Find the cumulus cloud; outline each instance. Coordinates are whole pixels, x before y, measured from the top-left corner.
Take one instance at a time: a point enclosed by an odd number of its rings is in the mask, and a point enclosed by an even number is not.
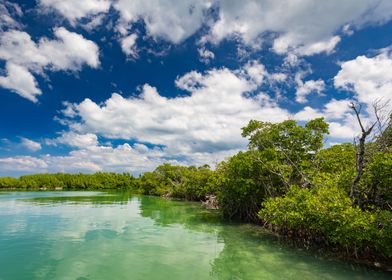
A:
[[[35,157],[29,156],[18,156],[14,157],[0,158],[0,172],[14,172],[16,171],[24,173],[62,172],[91,172],[106,171],[129,172],[136,174],[153,169],[159,164],[166,162],[170,162],[174,164],[179,163],[174,160],[168,160],[164,157],[165,153],[161,148],[154,148],[150,149],[142,144],[136,144],[132,146],[128,144],[123,144],[116,147],[108,146],[94,145],[87,147],[81,147],[64,156],[43,155]]]
[[[154,3],[142,0],[119,0],[114,3],[115,9],[117,9],[121,15],[120,28],[127,29],[131,24],[140,20],[144,21],[148,35],[157,38],[162,38],[174,43],[179,43],[195,33],[203,24],[205,17],[204,11],[211,6],[211,0],[197,0],[199,1],[188,0],[178,1],[174,0],[154,1]]]
[[[352,60],[341,63],[341,69],[334,78],[334,84],[336,88],[342,89],[354,93],[355,97],[358,101],[367,105],[371,105],[376,100],[382,100],[386,101],[392,98],[392,49],[390,48],[382,49],[375,57],[359,56]]]
[[[384,23],[392,18],[392,3],[388,0],[364,0],[359,2],[355,0],[340,1],[336,0],[325,1],[305,0],[292,1],[288,0],[279,1],[269,0],[246,0],[242,1],[228,0],[223,1],[215,0],[185,0],[181,1],[169,0],[146,1],[142,0],[118,0],[112,2],[108,0],[87,0],[83,1],[73,0],[64,1],[58,0],[40,0],[41,6],[50,8],[55,10],[74,23],[83,18],[97,16],[107,13],[111,6],[118,11],[120,18],[117,22],[117,29],[123,37],[127,36],[137,22],[143,22],[148,36],[155,39],[159,38],[177,44],[200,32],[201,36],[200,43],[211,42],[217,44],[226,39],[238,39],[246,45],[259,49],[265,40],[272,40],[272,49],[279,54],[285,54],[293,52],[299,55],[312,55],[320,53],[331,54],[343,36],[350,34],[356,30],[368,25]]]
[[[37,151],[42,149],[40,148],[42,148],[40,143],[34,141],[27,138],[22,137],[21,140],[21,144],[26,148],[32,151]]]
[[[30,156],[15,156],[17,157],[12,157],[0,158],[0,171],[11,172],[17,171],[22,172],[29,172],[41,170],[45,170],[48,166],[48,164],[43,160],[42,159]]]
[[[142,20],[145,24],[149,36],[156,38],[161,38],[176,44],[181,42],[193,35],[204,27],[208,27],[199,41],[203,43],[208,41],[217,44],[226,39],[237,38],[247,45],[258,49],[271,33],[275,35],[272,49],[279,54],[294,52],[299,55],[312,55],[324,52],[328,54],[332,52],[341,39],[338,33],[346,34],[347,25],[351,28],[351,32],[366,25],[382,23],[391,19],[392,15],[390,1],[384,0],[376,2],[369,0],[359,2],[352,0],[342,2],[337,0],[323,2],[310,0],[288,1],[256,0],[236,1],[232,0],[220,1],[213,0],[185,1],[161,0],[152,5],[148,2],[140,0],[119,0],[113,6],[120,12],[121,18],[118,28],[123,33],[130,29],[133,23]],[[217,16],[212,15],[217,12]]]
[[[346,91],[352,94],[351,99],[338,100],[334,99],[327,103],[322,110],[312,109],[314,114],[325,116],[330,122],[330,127],[331,135],[336,138],[340,138],[351,139],[359,133],[359,126],[356,119],[348,105],[350,101],[354,101],[358,102],[364,106],[366,110],[362,110],[362,121],[365,125],[375,122],[375,117],[372,106],[376,102],[386,103],[392,99],[392,59],[391,48],[386,48],[381,50],[374,57],[360,56],[352,60],[340,63],[341,69],[334,78],[334,86],[338,89]],[[306,116],[305,110],[296,113],[296,117],[300,119]],[[381,114],[390,111],[392,107],[390,102],[389,105],[382,110]],[[310,109],[307,107],[308,114]]]
[[[350,99],[337,100],[333,98],[321,109],[315,109],[310,107],[306,107],[302,110],[296,113],[294,117],[299,120],[308,120],[316,116],[323,116],[330,122],[330,127],[331,137],[343,139],[351,139],[359,133],[359,126],[356,119],[348,105],[350,101],[356,101],[363,105],[366,110],[362,110],[362,120],[365,125],[375,122],[375,118],[372,106],[374,102],[386,103],[392,99],[392,51],[390,47],[380,50],[375,56],[369,57],[362,55],[352,60],[340,63],[341,68],[334,78],[334,86],[338,89],[346,91],[351,94]],[[383,109],[383,113],[390,111],[392,107],[390,102],[389,105]]]
[[[268,73],[263,65],[256,61],[251,61],[238,69],[230,70],[226,68],[214,69],[204,72],[192,71],[176,79],[175,84],[181,90],[188,92],[185,96],[167,98],[159,94],[157,89],[147,84],[142,87],[139,96],[126,98],[116,93],[101,104],[88,99],[78,103],[64,103],[65,108],[62,112],[61,123],[67,125],[68,129],[55,138],[45,140],[45,145],[66,145],[72,148],[71,152],[63,156],[43,155],[35,157],[25,156],[10,157],[0,159],[0,173],[18,170],[24,173],[47,172],[67,172],[128,171],[136,174],[154,169],[158,165],[167,162],[174,164],[191,165],[209,164],[212,166],[246,147],[247,141],[241,137],[241,128],[247,124],[250,119],[257,119],[267,121],[281,121],[289,117],[289,112],[281,108],[268,94],[258,91],[262,85],[271,81],[284,79],[278,75]],[[133,142],[132,146],[126,143],[113,146],[110,142],[117,139]],[[100,144],[99,139],[104,139],[105,145]]]
[[[6,65],[7,76],[0,76],[0,86],[8,89],[33,102],[38,102],[36,96],[42,94],[41,90],[37,87],[37,83],[34,77],[25,67],[10,62],[7,62]]]
[[[32,70],[38,71],[45,67],[54,70],[79,70],[84,63],[94,68],[98,67],[99,63],[99,51],[97,45],[93,42],[84,38],[82,35],[71,32],[62,27],[54,29],[55,40],[51,40],[47,38],[41,38],[39,42],[35,43],[31,38],[29,34],[25,32],[14,30],[3,33],[0,38],[0,58],[26,67]]]
[[[301,55],[310,56],[315,54],[324,53],[329,54],[333,52],[336,46],[341,40],[340,36],[333,36],[332,38],[321,41],[319,41],[312,43],[305,44],[297,47],[298,44],[288,35],[282,36],[275,40],[273,44],[273,49],[276,53],[280,54],[284,54],[288,52],[292,52],[296,54]]]
[[[165,146],[174,154],[185,155],[198,152],[214,152],[245,147],[246,142],[240,135],[241,128],[252,118],[261,119],[267,121],[279,121],[285,119],[289,113],[282,109],[264,94],[253,94],[251,98],[246,95],[255,91],[263,82],[266,71],[261,64],[254,62],[248,64],[241,69],[232,71],[225,68],[211,70],[204,73],[193,71],[186,74],[176,80],[177,87],[189,92],[189,96],[170,98],[163,97],[158,93],[157,89],[148,85],[144,85],[139,97],[131,97],[127,98],[115,93],[102,104],[98,104],[89,99],[77,104],[69,104],[65,110],[72,113],[74,121],[69,122],[71,129],[84,133],[94,133],[110,138],[132,139],[140,142],[144,142]]]
[[[99,67],[99,50],[96,44],[80,35],[69,31],[62,27],[53,29],[56,39],[41,38],[38,43],[34,42],[28,33],[16,30],[13,30],[0,34],[0,58],[6,61],[7,76],[1,78],[0,85],[14,91],[20,95],[34,102],[37,102],[36,95],[42,94],[32,73],[43,74],[45,70],[52,71],[79,71],[84,64],[94,68]]]
[[[341,100],[337,100],[333,98],[324,106],[324,114],[326,115],[327,119],[334,120],[339,119],[343,119],[348,118],[352,111],[349,107],[349,104],[350,100],[345,99]]]
[[[204,47],[200,47],[199,49],[198,47],[198,52],[201,63],[202,62],[206,64],[211,63],[209,62],[215,58],[215,54],[211,51],[207,49]]]
[[[308,95],[312,93],[316,93],[320,95],[325,88],[325,84],[323,80],[319,79],[320,80],[309,80],[305,82],[302,81],[302,76],[301,74],[297,74],[295,78],[297,85],[297,89],[295,94],[296,96],[296,102],[301,103],[306,103]]]
[[[121,47],[124,54],[131,57],[136,58],[138,57],[137,47],[136,45],[136,41],[138,37],[136,33],[133,33],[121,39]]]
[[[303,0],[292,1],[254,0],[237,1],[233,0],[200,0],[196,1],[188,0],[181,1],[169,0],[148,1],[140,0],[87,0],[83,1],[73,0],[64,1],[58,0],[40,0],[41,6],[55,10],[61,14],[72,23],[84,18],[98,16],[108,12],[111,6],[119,12],[120,18],[117,22],[117,29],[125,38],[135,23],[142,21],[145,25],[147,35],[154,38],[160,38],[176,44],[180,43],[203,29],[201,42],[219,43],[226,39],[237,38],[250,47],[260,48],[261,44],[273,34],[272,49],[281,55],[292,51],[300,55],[311,55],[324,52],[328,54],[332,52],[341,39],[340,35],[347,35],[348,26],[351,33],[365,25],[384,23],[392,18],[392,3],[387,0],[364,0],[359,2],[355,0],[340,1],[336,0],[327,1]]]
[[[52,9],[58,12],[72,23],[74,23],[79,19],[95,15],[99,13],[103,13],[108,11],[111,4],[111,0],[82,0],[84,1],[76,0],[65,0],[67,1],[59,0],[38,0],[43,7]]]
[[[348,141],[352,140],[356,136],[358,132],[358,127],[356,119],[349,107],[350,100],[345,99],[341,100],[332,99],[327,103],[320,109],[316,109],[309,106],[304,107],[303,109],[293,115],[293,118],[300,121],[308,121],[315,118],[324,117],[329,124],[330,138]]]
[[[229,0],[219,2],[219,19],[211,24],[211,30],[208,36],[210,40],[217,43],[229,37],[240,37],[246,44],[253,45],[260,42],[264,34],[273,33],[277,35],[273,43],[273,49],[279,53],[294,51],[302,55],[310,55],[322,52],[330,53],[341,39],[336,34],[349,22],[353,28],[360,28],[365,25],[381,23],[391,19],[392,15],[391,2],[386,0],[375,2],[371,0],[359,1],[351,0],[342,2],[337,0],[327,1],[318,1],[306,0],[292,1],[288,0],[282,1],[265,0],[261,1],[256,0],[240,1]]]
[[[45,141],[47,145],[53,145],[55,146],[59,144],[63,145],[67,145],[72,147],[85,148],[96,146],[98,145],[98,137],[94,134],[90,133],[84,134],[78,134],[74,132],[63,132],[60,136],[54,139],[48,139]]]
[[[188,96],[180,96],[173,98],[167,98],[160,95],[156,88],[146,84],[141,89],[140,96],[126,98],[116,93],[103,103],[96,103],[87,98],[80,103],[64,103],[65,109],[62,113],[62,123],[67,125],[69,130],[52,139],[45,139],[45,145],[68,145],[74,150],[63,156],[44,155],[35,157],[14,157],[0,159],[0,171],[6,172],[10,166],[25,173],[62,171],[67,172],[124,171],[138,173],[154,169],[157,165],[167,162],[175,164],[194,165],[210,164],[212,166],[246,147],[247,141],[240,136],[241,128],[252,118],[268,121],[280,121],[287,118],[289,112],[281,108],[267,94],[257,91],[262,84],[269,81],[269,74],[261,63],[253,61],[236,70],[230,70],[225,68],[215,69],[201,73],[193,71],[177,78],[175,82],[178,88],[188,92]],[[131,144],[122,144],[113,147],[109,142],[116,139],[135,142]],[[99,143],[99,136],[106,140],[105,146]]]
[[[16,29],[21,27],[21,24],[15,19],[23,15],[23,12],[19,5],[15,3],[13,3],[6,1],[2,2],[0,2],[0,32],[9,29]]]

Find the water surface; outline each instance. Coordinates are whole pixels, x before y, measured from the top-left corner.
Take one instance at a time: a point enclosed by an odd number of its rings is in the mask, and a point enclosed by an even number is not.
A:
[[[172,201],[154,197],[136,196],[125,193],[110,194],[95,192],[11,192],[0,195],[0,279],[163,279],[301,279],[392,279],[390,274],[343,262],[324,258],[308,252],[283,245],[256,225],[222,223],[216,212],[202,209],[199,203]]]

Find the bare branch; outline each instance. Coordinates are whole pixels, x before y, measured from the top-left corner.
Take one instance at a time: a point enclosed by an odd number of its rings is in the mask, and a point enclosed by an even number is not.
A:
[[[354,102],[350,102],[349,106],[355,113],[359,124],[361,128],[362,133],[363,132],[365,131],[364,127],[360,118],[360,111],[361,113],[362,105],[360,104],[356,105]]]

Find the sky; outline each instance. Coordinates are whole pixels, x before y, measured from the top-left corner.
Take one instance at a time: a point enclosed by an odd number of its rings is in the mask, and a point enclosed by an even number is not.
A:
[[[325,141],[325,146],[351,141],[360,132],[356,119],[348,105],[351,101],[361,104],[364,123],[371,123],[374,118],[371,105],[378,100],[384,102],[392,98],[392,0],[245,0],[241,1],[229,0],[40,0],[10,1],[0,0],[0,176],[16,176],[33,173],[74,172],[92,173],[100,171],[142,173],[164,163],[187,165],[215,165],[247,147],[247,140],[241,137],[241,130],[251,119],[274,122],[292,119],[302,124],[313,118],[322,117],[329,123],[330,133]]]

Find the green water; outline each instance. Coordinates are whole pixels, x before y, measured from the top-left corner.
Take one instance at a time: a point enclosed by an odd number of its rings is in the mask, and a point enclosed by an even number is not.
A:
[[[199,203],[169,201],[158,198],[123,194],[109,194],[93,192],[16,192],[0,194],[0,279],[171,279],[302,279],[392,279],[389,274],[334,260],[325,259],[308,252],[282,245],[272,236],[262,231],[260,227],[243,224],[231,224],[221,222],[216,212],[201,209]]]

